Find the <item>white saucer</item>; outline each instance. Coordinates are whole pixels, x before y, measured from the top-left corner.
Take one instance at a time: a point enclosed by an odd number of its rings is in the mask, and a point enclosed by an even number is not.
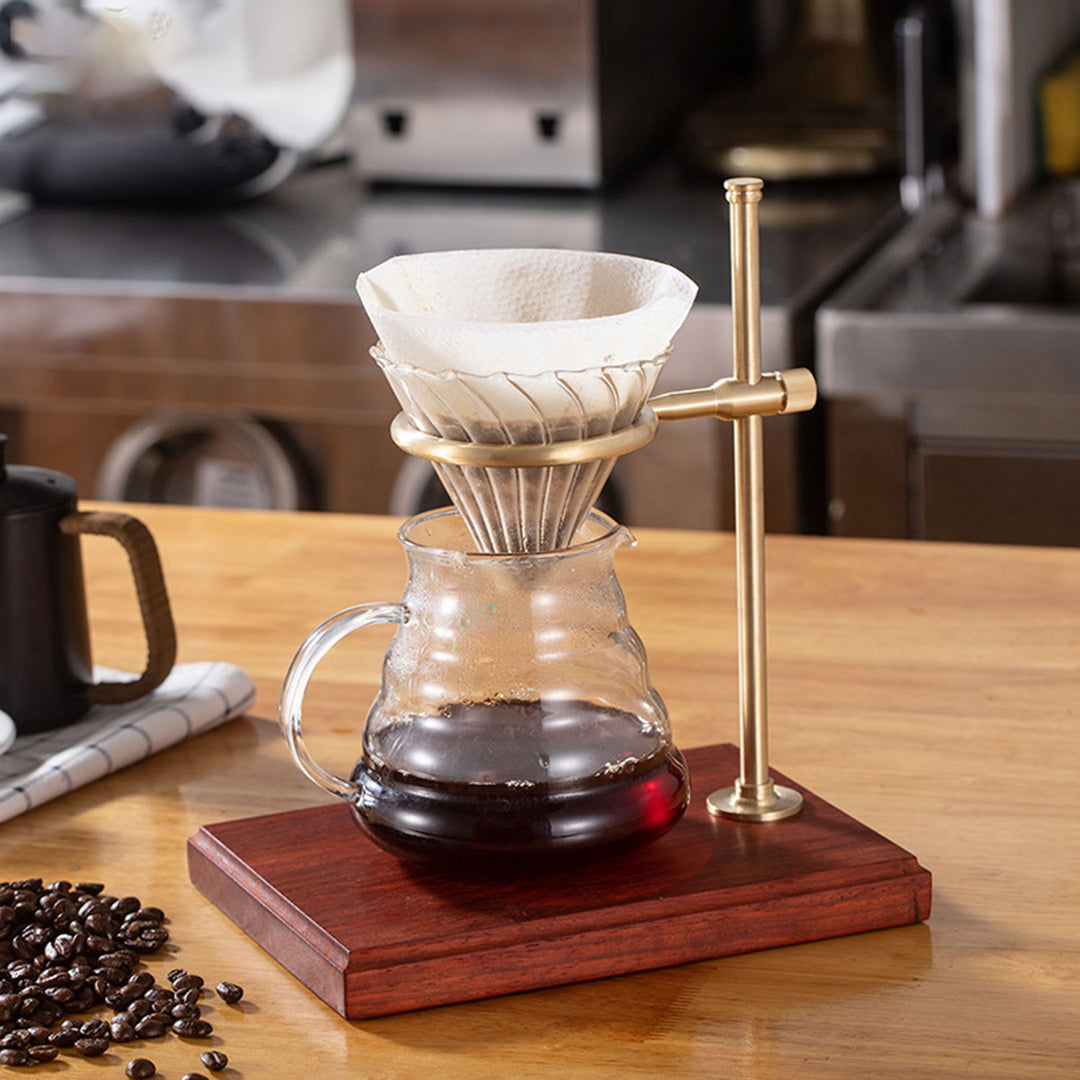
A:
[[[16,734],[15,724],[9,716],[0,710],[0,754],[6,752],[15,740]]]

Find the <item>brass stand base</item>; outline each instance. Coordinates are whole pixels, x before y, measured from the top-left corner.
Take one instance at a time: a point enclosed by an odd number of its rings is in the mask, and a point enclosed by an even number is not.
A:
[[[800,793],[792,789],[778,785],[769,780],[763,785],[745,785],[738,781],[733,786],[716,790],[707,797],[706,804],[708,811],[715,816],[749,822],[765,822],[783,819],[797,814],[804,803]]]

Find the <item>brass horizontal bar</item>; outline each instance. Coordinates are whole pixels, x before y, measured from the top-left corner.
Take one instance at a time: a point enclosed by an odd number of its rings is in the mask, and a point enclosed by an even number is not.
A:
[[[816,402],[816,383],[809,369],[800,368],[765,374],[753,384],[734,378],[720,379],[709,387],[700,389],[677,391],[651,398],[648,403],[661,421],[706,417],[732,420],[810,410]]]

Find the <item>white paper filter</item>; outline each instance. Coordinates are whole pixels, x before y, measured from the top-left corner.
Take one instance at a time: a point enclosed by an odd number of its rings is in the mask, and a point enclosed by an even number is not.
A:
[[[619,255],[546,249],[505,249],[445,252],[396,257],[359,276],[358,293],[381,342],[375,354],[403,409],[423,431],[456,440],[492,444],[549,443],[611,433],[633,424],[655,384],[673,336],[686,317],[697,290],[690,278],[666,264]],[[577,465],[519,468],[469,468],[437,464],[438,474],[481,550],[500,552],[546,551],[569,546],[615,463],[605,460]]]

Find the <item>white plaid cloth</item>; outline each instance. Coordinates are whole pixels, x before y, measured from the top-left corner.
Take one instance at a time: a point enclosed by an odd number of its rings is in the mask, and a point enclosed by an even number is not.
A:
[[[178,665],[156,690],[138,701],[124,705],[94,706],[79,723],[49,732],[18,737],[8,752],[0,755],[0,823],[221,724],[249,709],[256,696],[251,678],[236,666],[221,662],[202,662]],[[95,672],[96,679],[114,679],[123,674],[99,668]]]

